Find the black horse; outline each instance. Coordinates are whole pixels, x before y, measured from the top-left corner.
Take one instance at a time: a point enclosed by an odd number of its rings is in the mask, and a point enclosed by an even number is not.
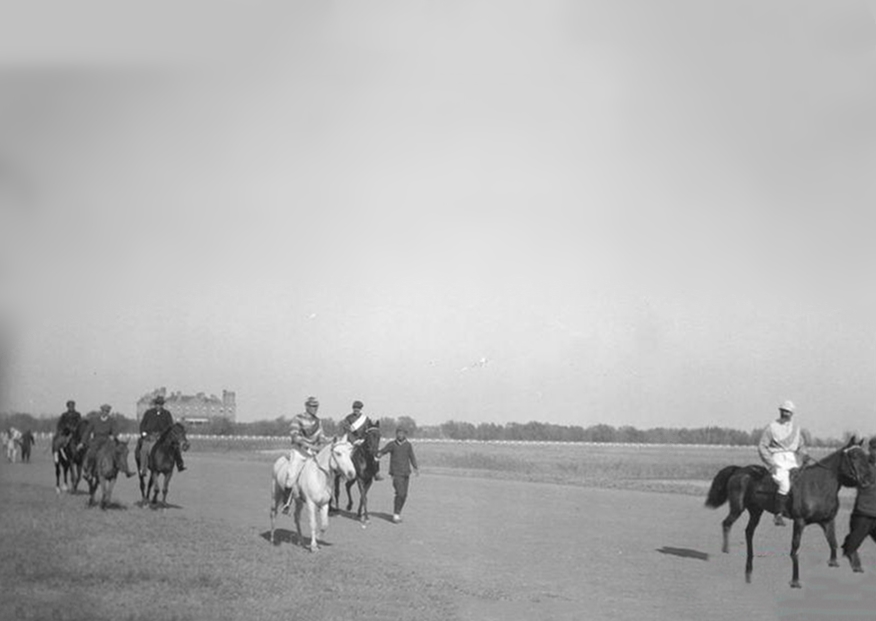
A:
[[[793,564],[791,587],[797,588],[801,586],[799,579],[798,552],[805,525],[816,523],[822,528],[830,548],[830,567],[838,566],[835,518],[839,508],[838,492],[841,486],[871,485],[867,453],[853,436],[844,447],[818,461],[792,472],[792,485],[788,500],[788,511],[793,522],[793,536],[790,556]],[[750,514],[746,530],[747,557],[745,572],[746,582],[750,583],[753,563],[753,536],[763,512],[775,512],[777,485],[765,467],[758,465],[728,466],[719,471],[712,482],[705,504],[708,508],[718,508],[729,500],[730,512],[722,522],[723,536],[722,552],[729,552],[729,535],[732,525],[746,509]]]
[[[97,448],[94,460],[93,478],[87,478],[89,486],[89,506],[94,505],[94,497],[98,486],[102,491],[100,505],[103,510],[110,506],[112,492],[118,473],[121,472],[130,477],[134,474],[128,467],[128,448],[127,441],[118,441],[113,438],[108,438]]]
[[[345,510],[350,511],[353,503],[351,493],[351,488],[354,483],[358,483],[359,497],[357,516],[365,525],[369,520],[367,504],[367,495],[378,469],[378,463],[376,457],[379,448],[381,437],[379,422],[372,423],[369,418],[366,426],[366,430],[362,439],[354,442],[355,446],[351,457],[356,471],[356,478],[345,482],[345,487],[348,500]],[[341,475],[336,475],[334,483],[334,493],[333,497],[336,511],[340,506],[340,487]]]
[[[52,451],[56,477],[56,493],[68,490],[68,475],[72,492],[76,492],[82,476],[82,467],[87,446],[82,445],[85,431],[88,425],[87,421],[81,420],[71,434],[54,434],[52,441]],[[63,485],[60,483],[63,475]]]
[[[187,451],[189,447],[184,424],[177,422],[164,430],[149,452],[148,463],[149,478],[147,483],[146,479],[142,474],[142,468],[140,451],[136,451],[135,457],[139,479],[142,501],[144,505],[149,502],[149,496],[153,493],[152,504],[157,504],[159,490],[158,479],[159,475],[163,475],[162,500],[162,505],[166,505],[166,500],[169,483],[172,477],[178,451]]]

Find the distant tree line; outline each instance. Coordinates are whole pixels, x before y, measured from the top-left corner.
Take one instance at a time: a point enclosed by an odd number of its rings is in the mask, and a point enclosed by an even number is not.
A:
[[[694,428],[656,427],[642,430],[631,426],[614,427],[603,423],[587,427],[562,425],[540,422],[498,424],[494,423],[473,424],[468,422],[451,420],[439,425],[421,426],[410,416],[391,417],[385,416],[379,419],[383,438],[393,437],[398,426],[405,427],[409,436],[427,439],[575,442],[615,443],[731,445],[741,446],[757,444],[763,428],[755,428],[749,431],[713,426]],[[286,436],[289,431],[291,418],[282,416],[275,419],[250,422],[234,422],[225,418],[218,418],[190,428],[190,433],[210,435]],[[36,417],[26,413],[0,413],[0,429],[7,430],[12,425],[22,430],[29,429],[35,433],[54,432],[58,416]],[[841,439],[812,437],[804,431],[808,445],[827,447],[839,445],[850,436],[846,432]],[[120,433],[137,433],[139,426],[138,421],[116,413]],[[324,431],[330,435],[340,434],[340,421],[327,417],[322,419]]]

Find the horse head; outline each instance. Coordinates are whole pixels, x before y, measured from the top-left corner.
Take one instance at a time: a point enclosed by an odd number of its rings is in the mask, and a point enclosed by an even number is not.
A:
[[[113,450],[113,457],[116,468],[120,471],[127,474],[130,472],[128,466],[128,453],[129,455],[128,441],[116,441]]]
[[[185,427],[182,423],[178,422],[173,425],[175,432],[174,437],[179,444],[181,451],[188,451],[190,447],[189,443],[187,439]]]
[[[187,451],[189,448],[189,443],[186,436],[185,426],[181,422],[176,422],[166,429],[160,436],[157,443],[163,444],[176,445],[183,451]]]
[[[338,472],[344,476],[346,480],[351,481],[356,478],[356,472],[352,457],[353,445],[345,439],[339,439],[335,437],[330,446],[330,457],[329,468]]]
[[[381,432],[379,422],[375,422],[366,429],[362,446],[368,454],[372,456],[376,455],[380,448]]]
[[[863,447],[863,439],[859,440],[853,435],[841,450],[842,456],[839,473],[842,484],[851,487],[868,487],[874,483],[874,474],[869,459],[869,454]]]

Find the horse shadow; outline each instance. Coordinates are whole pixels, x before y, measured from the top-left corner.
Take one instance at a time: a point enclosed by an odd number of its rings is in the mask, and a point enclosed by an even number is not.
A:
[[[107,503],[101,504],[100,500],[96,500],[93,504],[89,501],[86,501],[86,508],[100,508],[101,510],[118,511],[128,511],[128,506],[122,503],[115,501],[111,501]]]
[[[333,509],[329,514],[333,517],[339,517],[359,522],[361,517],[357,515],[356,511],[341,509]],[[388,513],[369,511],[369,518],[375,518],[383,520],[392,523],[392,515]]]
[[[284,543],[302,547],[306,547],[310,545],[310,536],[304,536],[300,539],[296,531],[280,528],[275,528],[274,533],[274,541],[273,545],[277,547]],[[260,534],[260,537],[271,544],[271,531],[266,531]],[[326,542],[321,539],[317,539],[317,542],[320,547],[331,547],[333,544]]]
[[[179,510],[184,508],[182,506],[171,503],[166,503],[146,501],[140,500],[135,503],[138,507],[142,508],[146,508],[150,509],[154,511],[166,509],[174,509]]]
[[[687,548],[681,548],[665,546],[664,547],[656,549],[657,552],[664,554],[685,558],[689,558],[704,561],[708,561],[709,557],[708,553],[703,552]]]

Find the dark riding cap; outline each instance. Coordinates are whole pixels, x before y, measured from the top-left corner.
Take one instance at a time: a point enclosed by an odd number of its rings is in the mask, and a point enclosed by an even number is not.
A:
[[[357,400],[353,402],[352,407],[354,409],[361,409],[365,406],[364,405],[361,401]]]
[[[876,436],[872,437],[871,437],[868,443],[869,448],[872,450],[876,449]]]
[[[66,402],[66,406],[75,406],[75,401],[71,400],[69,400]]]
[[[155,405],[160,405],[165,403],[165,398],[161,395],[157,395],[157,396],[153,398],[152,403]]]
[[[318,401],[315,397],[311,396],[306,400],[305,405],[306,406],[319,406],[319,402]]]
[[[101,413],[102,412],[110,412],[112,408],[111,409],[111,405],[107,404],[104,404],[100,406]]]

